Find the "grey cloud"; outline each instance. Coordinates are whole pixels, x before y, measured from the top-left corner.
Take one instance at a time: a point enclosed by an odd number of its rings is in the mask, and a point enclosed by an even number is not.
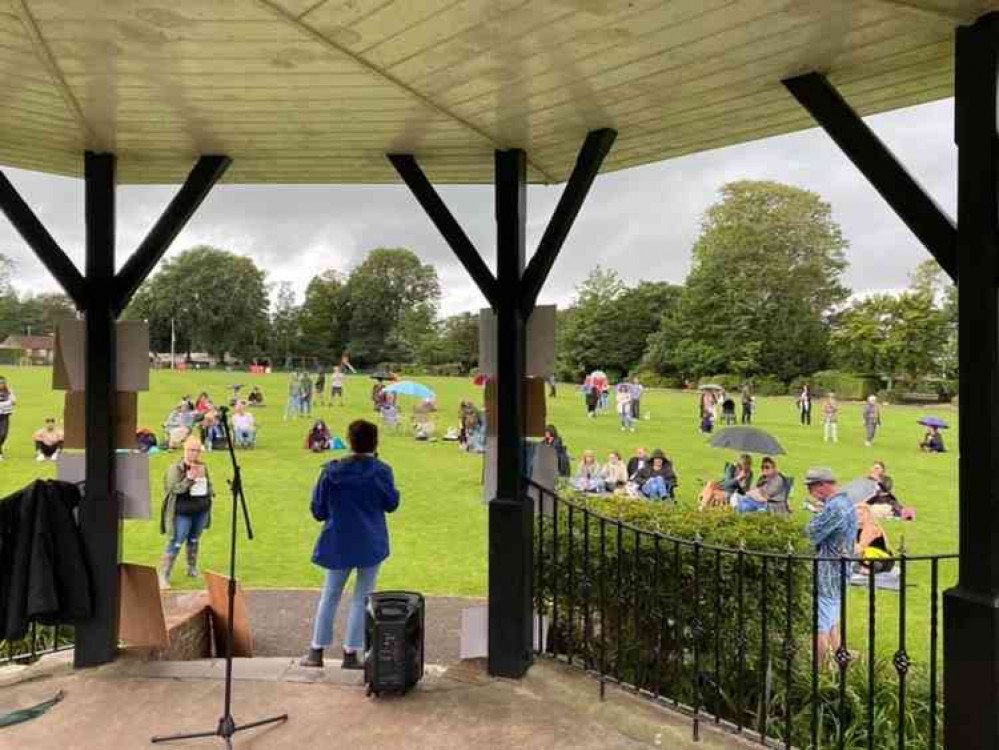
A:
[[[859,293],[905,286],[909,272],[928,254],[824,133],[814,130],[605,175],[598,178],[541,296],[542,302],[568,303],[578,284],[596,263],[618,270],[628,283],[644,279],[683,282],[701,218],[724,182],[736,179],[774,179],[816,191],[828,200],[850,243],[847,283]],[[443,313],[481,308],[483,299],[438,233],[404,186],[219,186],[174,244],[171,254],[203,241],[254,257],[274,281],[290,281],[300,295],[311,276],[331,266],[346,270],[361,260],[366,251],[377,246],[407,246],[438,267],[444,294]],[[957,152],[953,145],[953,102],[944,101],[872,118],[868,121],[943,208],[954,214]],[[82,265],[84,236],[82,182],[10,169],[5,172],[74,261]],[[491,186],[441,186],[440,193],[490,266],[494,268],[495,244],[494,196]],[[125,186],[118,192],[119,264],[141,240],[176,188]],[[0,222],[0,251],[16,259],[18,287],[28,290],[54,290],[55,284],[6,221]],[[528,249],[536,246],[561,193],[561,186],[529,188]]]

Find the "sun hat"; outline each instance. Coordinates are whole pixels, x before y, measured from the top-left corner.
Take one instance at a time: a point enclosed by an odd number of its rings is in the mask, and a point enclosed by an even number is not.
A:
[[[819,483],[834,483],[836,480],[834,474],[831,469],[823,467],[812,467],[807,472],[805,476],[804,482],[806,486]]]

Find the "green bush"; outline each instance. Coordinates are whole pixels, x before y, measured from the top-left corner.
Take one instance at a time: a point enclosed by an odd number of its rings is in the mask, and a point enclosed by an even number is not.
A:
[[[658,388],[679,389],[683,387],[683,379],[678,375],[662,375],[650,369],[640,369],[631,373],[628,378],[638,377],[643,386],[653,388]]]
[[[870,395],[876,393],[879,385],[879,380],[871,376],[864,376],[851,373],[832,370],[818,372],[795,384],[794,393],[798,393],[802,382],[809,382],[814,395],[823,396],[830,392],[834,392],[839,400],[864,400]]]
[[[25,638],[15,641],[0,641],[0,651],[5,659],[15,659],[26,656],[32,653],[32,642],[34,638],[34,652],[40,655],[58,649],[69,647],[74,643],[74,632],[72,626],[62,625],[57,628],[50,626],[37,626],[34,636],[29,633]],[[58,641],[55,640],[58,631]]]
[[[788,394],[788,388],[786,383],[772,376],[763,376],[751,379],[754,394],[758,396],[782,396]]]
[[[446,363],[437,365],[430,365],[425,368],[427,374],[431,376],[450,376],[454,377],[465,376],[467,373],[464,366],[460,363]]]

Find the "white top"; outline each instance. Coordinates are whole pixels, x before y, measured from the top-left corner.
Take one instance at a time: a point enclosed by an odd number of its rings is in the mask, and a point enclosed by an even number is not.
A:
[[[247,412],[240,414],[233,414],[232,421],[234,429],[240,430],[255,429],[255,420],[253,414]]]
[[[8,398],[0,398],[0,415],[5,415],[10,414],[13,412],[16,402],[16,398],[14,392],[8,388]]]

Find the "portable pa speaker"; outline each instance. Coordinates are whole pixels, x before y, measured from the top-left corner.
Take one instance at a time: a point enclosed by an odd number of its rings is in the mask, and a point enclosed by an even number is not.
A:
[[[422,678],[424,670],[424,647],[425,601],[421,593],[390,591],[373,593],[366,598],[365,633],[365,681],[367,685],[367,695],[379,695],[385,692],[404,694]]]

